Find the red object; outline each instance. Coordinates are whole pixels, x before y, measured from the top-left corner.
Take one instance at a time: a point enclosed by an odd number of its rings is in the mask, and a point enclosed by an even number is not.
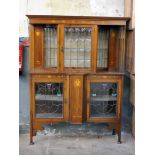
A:
[[[23,39],[23,45],[25,46],[29,46],[29,40],[25,39],[24,41]]]
[[[23,59],[22,56],[23,52],[22,48],[22,44],[19,44],[19,70],[21,73],[22,69],[22,63]]]

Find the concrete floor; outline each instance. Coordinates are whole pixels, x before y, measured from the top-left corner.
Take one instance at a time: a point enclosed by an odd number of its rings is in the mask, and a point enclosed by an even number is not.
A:
[[[134,138],[128,133],[123,132],[122,135],[122,144],[117,144],[117,136],[115,135],[106,135],[98,137],[96,136],[84,136],[80,137],[74,136],[70,137],[51,134],[49,134],[45,135],[41,133],[37,133],[37,137],[36,135],[34,138],[35,145],[29,145],[29,134],[20,134],[19,139],[20,144],[19,145],[19,155],[134,155],[135,153],[135,149]]]

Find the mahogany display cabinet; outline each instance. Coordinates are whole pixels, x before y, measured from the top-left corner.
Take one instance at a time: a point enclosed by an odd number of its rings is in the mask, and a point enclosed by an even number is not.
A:
[[[38,130],[44,130],[43,125],[47,124],[63,122],[69,122],[75,124],[79,124],[84,122],[107,123],[111,129],[118,134],[118,142],[121,142],[121,124],[122,106],[123,86],[125,47],[125,41],[126,23],[129,18],[116,17],[111,17],[61,16],[33,15],[26,15],[29,19],[30,51],[30,57],[29,61],[30,67],[30,143],[33,144],[33,138]]]

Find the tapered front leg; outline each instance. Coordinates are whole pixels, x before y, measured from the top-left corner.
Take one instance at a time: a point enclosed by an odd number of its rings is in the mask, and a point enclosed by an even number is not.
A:
[[[30,126],[30,145],[33,145],[34,144],[33,139],[33,128],[31,123]]]
[[[114,128],[112,131],[112,135],[115,135],[116,134],[116,130]]]
[[[118,133],[118,143],[121,144],[122,143],[121,140],[121,130],[119,130]]]

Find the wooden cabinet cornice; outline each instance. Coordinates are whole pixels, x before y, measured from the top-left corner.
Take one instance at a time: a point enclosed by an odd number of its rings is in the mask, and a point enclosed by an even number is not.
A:
[[[27,16],[29,19],[29,23],[32,24],[52,24],[56,23],[65,24],[79,24],[77,25],[86,24],[97,24],[101,25],[99,24],[108,25],[126,25],[126,22],[131,18],[125,17],[108,17],[92,16],[67,16],[51,15],[27,15]]]

